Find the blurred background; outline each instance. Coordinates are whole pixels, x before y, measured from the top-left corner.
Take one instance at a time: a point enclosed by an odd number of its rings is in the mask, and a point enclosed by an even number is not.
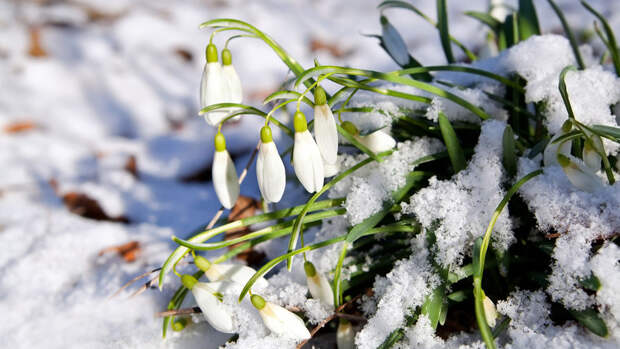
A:
[[[133,276],[161,265],[174,246],[169,237],[174,234],[183,237],[207,223],[220,206],[209,180],[214,131],[198,115],[198,90],[210,32],[198,29],[199,23],[222,16],[245,20],[270,35],[305,67],[310,67],[314,58],[327,65],[332,64],[386,71],[398,68],[375,40],[361,34],[380,34],[378,0],[276,0],[250,1],[238,0],[0,0],[0,294],[0,334],[7,347],[156,347],[160,346],[205,347],[207,338],[215,347],[227,339],[210,331],[207,325],[197,325],[162,342],[159,321],[153,314],[164,309],[173,288],[148,292],[131,300],[125,292],[111,301],[107,298]],[[291,74],[275,54],[259,40],[239,39],[230,43],[234,64],[243,83],[244,103],[260,107],[262,99],[276,90]],[[385,13],[405,38],[411,54],[426,65],[445,64],[436,29],[408,11],[392,9]],[[449,1],[451,33],[476,52],[483,44],[482,25],[462,14],[465,10],[487,11],[488,0]],[[239,172],[257,143],[261,119],[251,115],[223,128]],[[559,1],[574,29],[592,27],[592,17],[574,0]],[[605,14],[617,33],[620,29],[620,1],[589,1]],[[545,0],[536,2],[545,33],[561,32],[560,24]],[[250,206],[259,195],[252,166],[241,191]],[[296,183],[290,183],[282,206],[304,199]],[[435,0],[411,1],[431,17],[435,17]],[[222,49],[227,33],[215,37],[215,43]]]

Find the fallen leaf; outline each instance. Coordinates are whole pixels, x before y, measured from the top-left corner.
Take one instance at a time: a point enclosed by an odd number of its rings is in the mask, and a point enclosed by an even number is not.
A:
[[[65,205],[72,213],[79,215],[85,218],[108,221],[125,223],[129,223],[129,219],[125,216],[111,217],[105,213],[97,201],[89,197],[85,194],[76,192],[70,192],[63,195],[62,198]]]
[[[31,130],[37,127],[37,125],[33,122],[28,120],[24,120],[22,121],[17,121],[10,123],[7,125],[5,125],[3,129],[5,133],[19,133]]]
[[[257,210],[261,207],[259,202],[253,198],[240,195],[230,213],[228,219],[229,222],[250,217],[255,215]],[[249,265],[259,265],[264,259],[266,254],[254,250],[250,247],[237,255],[237,258],[245,261]],[[224,240],[228,240],[241,237],[251,232],[250,227],[243,227],[229,230],[225,233]],[[240,244],[236,244],[229,246],[229,249],[233,249]]]
[[[193,59],[193,54],[188,50],[184,48],[176,48],[175,50],[174,48],[174,53],[185,61],[187,62],[191,62]]]
[[[46,57],[47,53],[41,45],[40,28],[35,26],[29,28],[29,32],[30,38],[28,53],[31,57]]]
[[[353,52],[350,50],[342,50],[340,46],[334,43],[329,43],[324,41],[317,38],[312,38],[310,42],[310,49],[312,53],[317,51],[324,50],[328,52],[333,56],[337,58],[341,58],[345,56],[349,55]]]
[[[130,155],[127,160],[125,164],[124,169],[125,170],[134,176],[134,178],[139,178],[137,167],[137,161],[135,156],[134,155]]]
[[[99,251],[98,255],[101,256],[107,253],[115,252],[119,254],[126,262],[134,262],[136,259],[138,254],[141,250],[140,245],[138,241],[130,241],[130,242],[120,245],[108,247]]]

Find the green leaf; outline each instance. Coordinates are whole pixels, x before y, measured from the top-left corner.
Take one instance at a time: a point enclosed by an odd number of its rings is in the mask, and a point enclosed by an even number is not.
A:
[[[512,13],[506,17],[506,19],[503,25],[503,35],[505,42],[506,48],[511,47],[515,45],[519,42],[518,17],[518,13]]]
[[[433,329],[436,329],[441,319],[442,315],[446,312],[447,302],[445,292],[445,286],[442,284],[433,290],[429,296],[428,295],[425,302],[422,306],[421,312],[429,317]]]
[[[579,280],[579,283],[585,288],[593,291],[597,291],[601,288],[601,284],[598,278],[593,274],[590,275],[590,276],[584,279]]]
[[[487,25],[493,32],[498,33],[502,25],[502,23],[492,16],[487,13],[474,11],[468,11],[464,13],[466,15],[473,18],[477,20],[483,24]]]
[[[447,149],[452,166],[455,174],[462,170],[466,167],[466,162],[463,150],[461,146],[457,136],[449,121],[443,112],[440,112],[438,120],[442,136]]]
[[[620,54],[613,30],[605,18],[585,1],[582,0],[581,2],[584,7],[596,17],[601,21],[602,25],[607,37],[607,41],[604,41],[611,55],[613,64],[617,75],[620,76]]]
[[[437,16],[438,20],[437,25],[439,32],[442,47],[447,60],[451,64],[455,62],[451,46],[449,28],[448,20],[447,7],[446,0],[437,0],[436,3],[437,12]]]
[[[447,298],[452,301],[455,302],[461,302],[468,298],[468,293],[463,290],[459,290],[447,295]]]
[[[508,125],[505,129],[503,135],[503,164],[506,170],[510,176],[516,175],[517,171],[517,160],[515,144],[514,138],[514,134],[511,127]]]
[[[594,125],[589,127],[593,131],[591,132],[598,134],[599,136],[607,138],[616,142],[620,143],[620,128],[610,126],[598,125]]]
[[[518,25],[520,40],[525,40],[533,35],[540,35],[541,32],[535,7],[532,0],[519,0],[518,19]]]
[[[568,94],[565,81],[566,74],[570,71],[576,70],[575,66],[567,66],[561,71],[559,81],[559,85],[558,85],[560,93],[566,109],[568,113],[569,118],[574,120],[575,118]]]
[[[474,276],[479,278],[482,276],[481,273],[480,256],[481,256],[480,252],[483,239],[482,237],[478,237],[474,242],[472,257],[473,274]]]
[[[277,91],[273,93],[267,97],[263,100],[263,105],[275,100],[288,99],[290,99],[297,100],[301,95],[301,93],[295,91],[285,90],[283,91]],[[314,103],[307,97],[305,95],[302,99],[302,101],[311,107],[314,107]]]
[[[600,317],[597,311],[593,309],[588,309],[580,311],[569,309],[570,314],[580,323],[593,333],[601,337],[608,337],[608,331],[607,327],[605,323]]]
[[[562,11],[553,0],[547,0],[550,5],[553,9],[560,20],[565,33],[568,38],[571,45],[572,50],[575,56],[575,58],[580,69],[585,69],[585,65],[582,58],[581,54],[579,50],[579,46],[576,40],[575,36],[566,19]]]

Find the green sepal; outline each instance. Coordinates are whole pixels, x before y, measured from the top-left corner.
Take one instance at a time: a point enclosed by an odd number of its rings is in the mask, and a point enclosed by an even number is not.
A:
[[[217,47],[213,44],[208,44],[206,48],[206,57],[207,63],[219,62],[218,61]]]
[[[307,131],[307,122],[305,116],[301,111],[297,111],[294,115],[294,126],[295,132],[302,132]]]
[[[232,56],[230,50],[227,48],[225,48],[222,52],[221,54],[222,58],[222,64],[225,65],[231,65],[232,63]]]

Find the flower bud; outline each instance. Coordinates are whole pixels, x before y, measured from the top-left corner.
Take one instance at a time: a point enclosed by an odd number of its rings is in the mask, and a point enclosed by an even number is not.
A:
[[[544,165],[548,167],[548,166],[557,165],[557,154],[569,155],[571,150],[571,142],[567,141],[556,143],[553,142],[563,135],[571,131],[572,126],[572,122],[568,119],[563,125],[560,131],[553,136],[547,145],[544,151],[543,157]]]
[[[256,168],[257,179],[260,191],[266,202],[279,202],[284,192],[286,184],[286,175],[285,168],[276,146],[272,139],[271,129],[265,125],[261,130],[261,142],[257,159]]]
[[[215,191],[218,198],[223,207],[227,209],[231,209],[237,200],[240,192],[240,187],[235,166],[230,155],[226,149],[225,139],[222,133],[218,132],[215,137],[215,152],[212,167],[212,179]]]
[[[266,327],[272,332],[277,335],[297,340],[302,340],[310,338],[311,336],[304,323],[300,317],[280,306],[266,301],[260,295],[251,295],[251,302],[258,311]]]
[[[358,135],[354,136],[358,141],[375,153],[378,153],[393,149],[396,144],[396,142],[390,135],[380,129],[367,135]]]
[[[337,337],[337,349],[355,349],[354,337],[355,339],[355,332],[350,322],[346,319],[340,318],[338,327],[336,335]]]
[[[217,50],[214,44],[209,44],[206,50],[207,62],[204,68],[200,88],[200,107],[203,108],[215,104],[228,102],[230,98],[229,90],[223,76],[222,69],[217,57]],[[217,125],[227,114],[227,110],[216,110],[208,113],[204,114],[205,121],[213,126]]]
[[[499,21],[503,23],[508,15],[510,14],[510,10],[507,4],[505,4],[503,0],[491,0],[490,3],[490,9],[489,14],[493,17]]]
[[[308,261],[304,263],[304,268],[306,275],[306,279],[308,288],[313,298],[321,301],[333,307],[334,306],[334,302],[332,289],[330,284],[326,277],[321,273],[317,272],[314,266],[311,262]]]
[[[232,56],[229,49],[225,48],[222,52],[222,76],[225,83],[229,92],[229,98],[228,102],[235,103],[242,103],[242,88],[240,79],[232,63]]]
[[[600,170],[602,157],[598,154],[597,148],[600,150],[604,149],[601,138],[597,135],[590,135],[591,137],[587,139],[584,144],[582,156],[584,163],[595,172]]]
[[[560,154],[557,155],[557,160],[563,169],[570,182],[576,187],[581,190],[589,192],[593,192],[603,187],[603,183],[599,177],[584,163],[580,160],[569,155],[567,156]]]
[[[213,328],[220,332],[227,333],[234,333],[235,331],[232,314],[230,310],[221,302],[215,290],[211,289],[206,283],[196,282],[191,289],[192,293],[206,320]]]
[[[494,304],[485,294],[483,300],[483,305],[485,317],[487,323],[491,328],[495,327],[496,323],[496,320],[498,316],[495,305]]]
[[[321,87],[317,87],[315,94],[314,119],[314,131],[316,142],[325,163],[331,164],[335,164],[337,160],[338,142],[338,133],[336,123],[332,111],[325,101],[325,93]],[[318,102],[324,102],[321,104]]]
[[[305,120],[305,116],[300,112],[296,112],[294,118],[294,123],[295,129],[293,158],[295,159],[293,166],[298,179],[309,193],[313,193],[320,190],[323,186],[324,175],[323,164],[323,159],[318,147],[307,128],[307,124]]]
[[[211,263],[206,258],[197,255],[194,260],[195,265],[204,272],[206,277],[212,282],[221,281],[231,281],[243,285],[245,285],[256,272],[253,268],[241,264],[219,263]],[[254,286],[260,289],[264,288],[268,286],[267,280],[261,277],[254,282]]]

